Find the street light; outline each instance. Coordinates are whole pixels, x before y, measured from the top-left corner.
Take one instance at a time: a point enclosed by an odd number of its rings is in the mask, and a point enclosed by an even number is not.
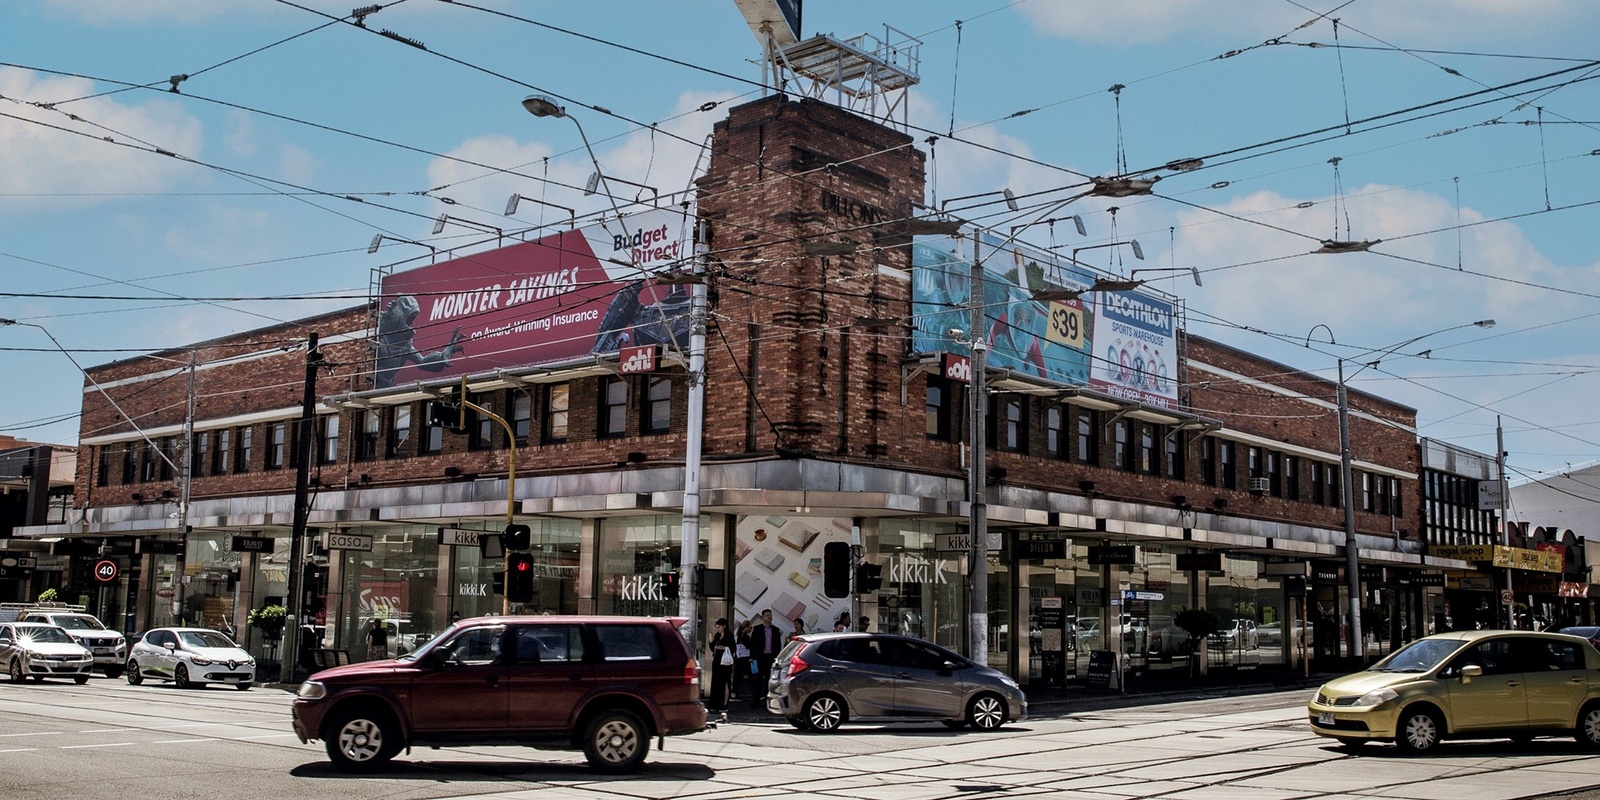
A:
[[[1394,353],[1398,349],[1435,335],[1468,327],[1491,328],[1496,324],[1494,319],[1486,319],[1433,331],[1408,339],[1387,347],[1367,351],[1358,357],[1364,358],[1374,353],[1378,353],[1378,359],[1365,363],[1347,378],[1344,373],[1345,358],[1337,357],[1338,380],[1337,389],[1341,459],[1341,471],[1348,605],[1347,643],[1351,657],[1362,658],[1364,641],[1361,625],[1361,591],[1358,549],[1355,527],[1354,495],[1349,423],[1349,405],[1346,381],[1355,377],[1367,368],[1377,366],[1383,358]],[[1324,324],[1319,324],[1311,329],[1306,338],[1305,346],[1309,347],[1311,336],[1319,327],[1329,331],[1329,344],[1336,344],[1331,328]]]
[[[531,197],[524,197],[518,193],[514,193],[508,198],[503,215],[509,217],[515,214],[521,201],[525,200],[569,212],[569,229],[575,229],[575,220],[576,210],[571,208],[551,203]]]
[[[1135,258],[1139,260],[1144,260],[1145,258],[1141,245],[1135,238],[1129,240],[1079,247],[1072,249],[1070,259],[1073,263],[1081,265],[1077,257],[1078,253],[1087,250],[1114,247],[1122,245],[1130,245]]]
[[[431,262],[436,262],[437,252],[437,248],[421,242],[391,236],[384,234],[376,234],[371,241],[367,250],[367,254],[373,254],[377,252],[384,240],[388,240],[394,242],[411,244],[429,249],[431,253]]]
[[[1002,194],[1007,208],[1013,212],[1018,212],[1020,208],[1014,193],[1008,187],[1004,189],[950,198],[943,201],[940,206],[940,212],[946,211],[950,203],[960,200],[972,199],[997,194]]]

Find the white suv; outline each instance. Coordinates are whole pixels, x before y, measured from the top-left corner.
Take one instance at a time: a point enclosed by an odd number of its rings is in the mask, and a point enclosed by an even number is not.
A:
[[[82,612],[56,611],[30,611],[23,614],[18,621],[43,623],[64,629],[72,639],[90,651],[94,657],[94,666],[102,670],[107,677],[114,679],[122,675],[128,652],[127,644],[123,634],[106,628],[94,615]]]

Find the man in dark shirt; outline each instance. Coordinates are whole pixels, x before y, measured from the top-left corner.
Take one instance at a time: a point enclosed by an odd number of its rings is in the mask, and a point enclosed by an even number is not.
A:
[[[758,666],[754,675],[756,682],[752,700],[752,707],[759,708],[764,707],[768,684],[774,662],[784,643],[784,634],[774,625],[772,611],[768,609],[762,611],[761,617],[762,621],[752,629],[749,640],[749,646],[751,657]]]

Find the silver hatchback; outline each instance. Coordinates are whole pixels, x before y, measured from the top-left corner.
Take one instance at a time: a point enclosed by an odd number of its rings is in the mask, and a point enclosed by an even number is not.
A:
[[[830,732],[845,722],[941,722],[952,729],[969,725],[985,731],[1026,718],[1027,700],[1019,685],[1001,672],[979,665],[932,643],[898,635],[859,633],[808,634],[796,638],[777,656],[767,694],[767,710],[785,717],[795,728]]]

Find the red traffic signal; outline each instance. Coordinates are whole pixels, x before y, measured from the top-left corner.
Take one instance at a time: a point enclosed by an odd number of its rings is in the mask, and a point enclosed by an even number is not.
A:
[[[512,603],[530,603],[534,600],[533,557],[526,553],[508,553],[506,564],[506,599]]]

